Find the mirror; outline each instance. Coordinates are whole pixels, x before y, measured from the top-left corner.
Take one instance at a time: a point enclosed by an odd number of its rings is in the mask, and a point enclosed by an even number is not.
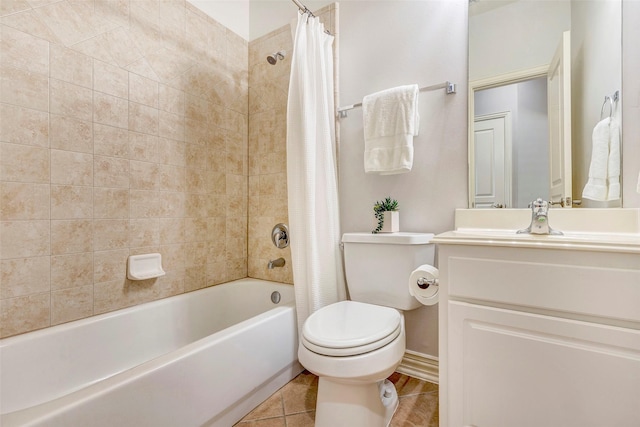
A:
[[[493,207],[524,208],[537,197],[547,198],[559,207],[620,207],[621,201],[619,197],[609,201],[596,201],[581,197],[588,181],[592,154],[592,133],[597,123],[608,117],[620,125],[622,106],[619,96],[622,86],[621,68],[622,6],[620,0],[471,0],[469,6],[469,207]]]

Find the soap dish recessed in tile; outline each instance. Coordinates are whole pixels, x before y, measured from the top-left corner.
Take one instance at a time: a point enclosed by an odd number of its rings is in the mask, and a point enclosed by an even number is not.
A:
[[[133,255],[128,258],[127,278],[131,280],[145,280],[160,277],[166,274],[162,267],[161,253],[150,253],[152,254]]]

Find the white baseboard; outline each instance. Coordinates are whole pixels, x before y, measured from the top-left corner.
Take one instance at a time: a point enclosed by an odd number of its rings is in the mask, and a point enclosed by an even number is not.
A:
[[[438,358],[409,350],[407,350],[400,365],[396,370],[397,372],[420,379],[426,381],[437,384],[439,383],[439,363]]]

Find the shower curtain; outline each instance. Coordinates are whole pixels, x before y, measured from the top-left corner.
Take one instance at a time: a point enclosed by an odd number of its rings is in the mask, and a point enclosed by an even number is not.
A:
[[[332,46],[334,37],[325,33],[319,19],[303,13],[298,16],[297,27],[295,31],[287,109],[287,172],[289,224],[291,237],[292,266],[299,329],[300,334],[304,320],[312,313],[323,306],[345,299],[346,295],[340,248],[340,234],[337,183],[336,152],[333,91],[333,61]]]

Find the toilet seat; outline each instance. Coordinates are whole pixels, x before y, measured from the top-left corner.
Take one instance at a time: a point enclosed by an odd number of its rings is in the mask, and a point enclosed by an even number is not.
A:
[[[310,315],[304,324],[302,333],[301,342],[306,348],[315,353],[328,356],[353,356],[373,351],[386,345],[398,337],[402,333],[401,320],[401,315],[396,309],[353,301],[342,301],[322,308]]]

